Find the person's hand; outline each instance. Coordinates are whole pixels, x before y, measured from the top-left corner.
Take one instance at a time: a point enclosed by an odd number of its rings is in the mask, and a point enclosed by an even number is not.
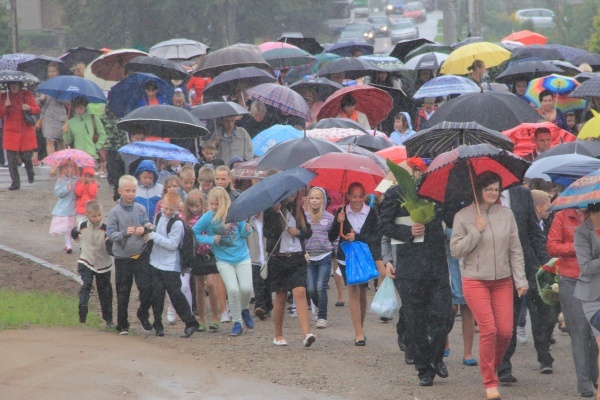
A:
[[[136,236],[142,236],[144,233],[144,227],[142,226],[140,226],[135,228],[135,232],[134,232]]]
[[[27,111],[31,110],[31,107],[27,104],[22,104],[22,110]]]
[[[297,228],[291,227],[287,229],[287,231],[291,236],[295,236],[299,235],[299,231],[300,232]]]
[[[273,206],[273,210],[275,213],[279,213],[281,210],[281,203],[278,203]]]
[[[423,224],[415,223],[411,228],[411,234],[415,237],[423,235],[425,231],[425,227]]]
[[[219,136],[216,136],[214,140],[215,146],[218,148],[220,144],[220,142],[221,140]]]
[[[345,213],[343,209],[343,207],[338,215],[337,220],[340,224],[344,222],[345,220]]]
[[[352,231],[348,234],[347,234],[345,238],[346,240],[351,242],[355,240],[355,235],[354,231]]]
[[[11,105],[11,102],[9,96],[7,95],[5,102],[5,106],[7,107]]]
[[[221,239],[221,235],[215,235],[214,238],[214,243],[217,244],[219,243]]]
[[[307,263],[311,262],[310,261],[310,257],[308,253],[309,252],[305,252],[304,257]]]
[[[142,238],[145,243],[146,243],[151,240],[151,233],[148,233],[142,236],[144,237]]]
[[[478,215],[476,219],[475,226],[478,231],[481,232],[484,230],[487,224],[487,223],[484,217],[480,215]]]
[[[385,265],[386,271],[386,276],[392,279],[395,279],[395,268],[391,262],[387,262]]]
[[[517,288],[517,291],[518,297],[522,297],[525,296],[528,290],[528,287],[520,287],[522,288]]]
[[[308,196],[305,196],[303,200],[303,209],[305,212],[309,210]]]
[[[129,237],[130,236],[135,233],[136,227],[134,226],[132,226],[127,228],[126,233]]]
[[[245,227],[245,231],[248,232],[252,231],[251,230],[251,225],[247,223],[246,223]]]
[[[153,224],[149,222],[148,221],[145,225],[144,223],[144,227],[151,230],[154,230],[155,228]]]
[[[44,101],[45,100],[47,96],[45,94],[41,94],[43,95],[40,95],[39,99],[40,101]]]
[[[68,183],[67,186],[67,188],[69,191],[72,190],[72,186],[71,183]]]

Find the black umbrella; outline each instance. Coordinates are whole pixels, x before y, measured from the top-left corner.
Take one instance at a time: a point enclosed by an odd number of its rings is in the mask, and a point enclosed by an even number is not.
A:
[[[125,67],[127,71],[134,72],[140,72],[153,74],[168,82],[171,80],[187,80],[189,77],[188,73],[178,64],[170,60],[157,57],[143,56],[137,56],[127,63]]]
[[[534,57],[541,60],[564,60],[564,56],[562,54],[559,50],[541,45],[533,44],[535,45],[524,46],[515,48],[511,53],[512,58],[521,57]]]
[[[450,54],[451,50],[450,46],[445,45],[436,43],[426,43],[411,51],[405,56],[405,61],[406,61],[418,55],[426,53],[433,52],[443,53]]]
[[[146,134],[150,136],[177,138],[196,138],[204,135],[208,135],[209,131],[200,123],[199,119],[190,112],[182,108],[169,105],[156,105],[154,106],[144,106],[136,109],[129,113],[117,124],[117,128],[130,132],[137,128],[143,128]]]
[[[9,70],[0,70],[0,83],[19,82],[30,85],[36,84],[41,81],[35,76],[29,73],[21,71]]]
[[[210,102],[195,106],[191,109],[191,113],[201,120],[207,120],[230,116],[236,116],[250,113],[245,108],[234,102],[228,101],[230,102]]]
[[[584,54],[574,57],[571,61],[572,63],[576,65],[580,65],[586,63],[590,65],[595,72],[599,71],[600,69],[600,54],[590,53],[586,54]]]
[[[103,51],[88,47],[79,47],[75,48],[71,48],[63,55],[59,58],[70,68],[79,63],[83,63],[87,65],[100,56],[104,54]]]
[[[319,100],[322,101],[326,100],[328,97],[336,91],[343,88],[343,85],[332,81],[326,78],[305,78],[290,85],[289,84],[289,88],[299,93],[306,90],[315,91]]]
[[[365,133],[369,132],[356,122],[350,119],[344,118],[325,118],[318,121],[311,125],[308,129],[320,129],[339,128],[346,129],[344,128],[356,129],[361,131]]]
[[[514,143],[501,133],[484,127],[474,122],[456,123],[458,122],[443,122],[430,128],[420,131],[404,143],[409,158],[414,156],[433,158],[442,153],[456,148],[461,145],[471,145],[483,143],[488,143],[503,150],[513,151]]]
[[[242,67],[247,67],[252,66],[263,69],[267,71],[272,71],[271,67],[265,59],[260,54],[257,49],[256,51],[247,45],[238,44],[223,48],[207,54],[200,61],[193,74],[194,76],[211,77],[215,77],[223,72]]]
[[[391,51],[389,55],[397,58],[401,60],[405,60],[404,59],[408,53],[424,44],[431,44],[435,42],[425,38],[419,38],[415,39],[404,40],[399,42],[395,45],[393,50]]]
[[[600,75],[595,77],[587,80],[579,85],[574,91],[569,94],[569,97],[588,98],[600,96]]]
[[[447,57],[447,54],[443,53],[435,52],[428,52],[417,55],[406,62],[404,66],[406,70],[438,70],[441,66],[444,61]]]
[[[35,76],[42,81],[48,80],[47,72],[47,68],[48,64],[53,63],[57,64],[58,68],[59,75],[73,75],[73,72],[65,65],[61,59],[42,55],[30,60],[19,63],[17,67],[18,70],[29,73]]]
[[[242,67],[222,72],[205,87],[203,94],[211,97],[224,96],[236,94],[236,89],[239,83],[243,83],[251,87],[264,83],[272,83],[276,82],[276,78],[270,73],[258,68],[252,66],[248,67]]]
[[[314,55],[321,53],[325,50],[319,43],[315,38],[309,37],[302,38],[288,37],[283,37],[278,40],[280,42],[288,43],[304,50]]]
[[[375,135],[368,134],[364,135],[351,135],[336,141],[336,144],[341,145],[345,145],[349,144],[358,146],[367,150],[374,152],[388,148],[394,145],[391,141]]]
[[[356,41],[353,40],[349,41],[337,43],[327,49],[327,52],[330,53],[336,54],[342,57],[353,57],[356,50],[360,51],[364,55],[372,55],[374,52],[374,46],[369,43],[362,41]]]
[[[578,154],[596,158],[600,157],[600,142],[594,141],[588,141],[576,140],[576,141],[564,143],[559,144],[540,154],[536,158],[535,160],[547,157],[566,154]]]
[[[554,73],[563,73],[562,69],[550,63],[542,61],[526,61],[522,62],[518,62],[514,63],[507,68],[495,78],[495,81],[501,83],[510,84],[517,80],[524,79],[528,81]]]
[[[319,69],[318,74],[319,77],[339,73],[344,73],[347,79],[355,79],[369,74],[378,71],[378,68],[371,63],[362,59],[353,57],[342,57],[338,59],[331,60],[326,63]]]
[[[452,44],[451,46],[452,50],[455,50],[465,45],[473,43],[485,41],[482,37],[472,36],[473,37],[468,37],[462,40],[463,41],[458,41]]]
[[[393,106],[391,111],[385,119],[380,122],[381,129],[380,130],[384,132],[394,132],[394,118],[399,112],[403,111],[408,113],[413,121],[418,113],[417,108],[415,104],[402,90],[386,86],[371,84],[369,85],[386,91],[393,99]]]
[[[428,123],[433,126],[444,121],[463,122],[476,122],[485,127],[493,130],[502,131],[510,129],[524,122],[537,122],[542,118],[533,108],[523,105],[523,100],[511,93],[503,92],[481,92],[483,93],[464,94],[456,98],[450,100],[438,109],[430,119]]]
[[[276,145],[263,155],[258,163],[256,168],[260,170],[276,169],[279,170],[286,170],[294,168],[315,157],[332,152],[343,152],[343,149],[331,142],[323,140],[304,137],[299,139],[295,139],[283,142]]]
[[[600,77],[600,75],[596,73],[590,72],[582,72],[578,74],[573,77],[579,82],[582,83],[588,80],[595,78]]]

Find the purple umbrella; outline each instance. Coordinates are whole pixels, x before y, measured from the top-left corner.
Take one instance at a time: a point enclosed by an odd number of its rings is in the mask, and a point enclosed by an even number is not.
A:
[[[300,117],[306,120],[310,119],[311,114],[309,106],[301,95],[289,88],[284,86],[272,83],[264,83],[247,90],[246,93],[251,97],[259,100],[266,104],[270,105],[290,114]]]

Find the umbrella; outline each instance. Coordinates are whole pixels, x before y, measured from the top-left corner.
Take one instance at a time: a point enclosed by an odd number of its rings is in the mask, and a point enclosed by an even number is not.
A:
[[[331,142],[336,142],[341,139],[349,136],[353,136],[367,134],[371,133],[365,133],[364,129],[360,130],[353,128],[326,128],[324,129],[315,129],[307,130],[306,133],[307,137],[324,140],[327,140]]]
[[[579,82],[582,83],[588,80],[595,78],[599,76],[597,73],[589,72],[582,72],[578,74],[573,77]],[[573,92],[569,95],[573,97]],[[576,90],[580,88],[582,86],[580,85]]]
[[[529,82],[524,96],[539,108],[541,105],[538,95],[544,90],[548,90],[555,94],[555,107],[559,109],[564,113],[585,108],[586,102],[584,100],[573,97],[569,97],[568,94],[573,91],[576,87],[580,85],[576,79],[556,74],[552,74],[545,77],[534,79]]]
[[[574,57],[571,61],[572,63],[576,65],[580,65],[585,63],[590,65],[594,71],[598,71],[600,68],[600,54],[590,53],[586,53],[588,54],[584,54]]]
[[[226,223],[243,221],[260,212],[272,207],[308,185],[309,183],[316,175],[315,173],[303,168],[298,167],[293,169],[275,174],[265,178],[256,184],[244,191],[240,195],[228,210]]]
[[[294,139],[298,139],[303,137],[302,131],[298,130],[291,126],[277,124],[258,133],[252,140],[255,155],[260,156],[264,155],[269,150],[279,143]]]
[[[542,127],[550,130],[552,139],[551,147],[562,143],[575,141],[576,137],[567,131],[562,129],[550,122],[544,121],[545,122],[527,123],[523,123],[511,129],[501,132],[514,143],[514,153],[522,157],[532,152],[536,147],[535,143],[533,143],[534,134],[535,130]]]
[[[94,83],[86,79],[76,76],[58,76],[48,80],[40,85],[38,88],[39,92],[47,95],[59,100],[70,101],[77,97],[82,96],[86,97],[90,103],[106,103],[106,98],[101,88]]]
[[[542,77],[554,73],[562,73],[562,69],[547,62],[541,61],[524,61],[514,63],[509,66],[497,76],[496,75],[495,81],[501,83],[510,84],[517,80],[525,80],[529,81],[533,79]]]
[[[549,209],[553,211],[569,208],[586,208],[588,205],[600,202],[600,171],[596,170],[581,178],[576,181],[565,190],[555,199]]]
[[[193,73],[193,75],[213,78],[223,72],[242,67],[248,67],[253,66],[267,71],[271,71],[271,67],[258,51],[254,51],[248,48],[234,45],[217,50],[208,54],[201,59]]]
[[[515,58],[529,57],[533,57],[539,60],[560,60],[564,59],[564,58],[560,51],[556,49],[541,45],[537,44],[527,46],[515,48],[512,52],[512,57]]]
[[[343,88],[344,86],[338,83],[332,81],[326,78],[312,78],[308,77],[289,85],[289,88],[299,93],[301,93],[307,90],[316,92],[317,96],[321,102],[338,90]]]
[[[467,37],[461,41],[454,42],[451,46],[450,46],[452,50],[455,50],[459,48],[468,44],[479,42],[483,42],[485,40],[481,37],[475,36],[470,36],[468,37]]]
[[[438,70],[444,61],[448,58],[448,54],[436,52],[429,52],[420,54],[406,61],[403,67],[408,70]]]
[[[29,73],[21,71],[4,69],[5,70],[0,70],[0,83],[19,82],[24,84],[31,85],[39,83],[39,79],[35,76]]]
[[[530,45],[535,44],[544,45],[548,42],[548,38],[538,33],[527,30],[522,30],[520,31],[512,33],[500,40],[503,41],[512,41],[521,43],[525,45]]]
[[[446,74],[465,75],[469,73],[468,67],[472,65],[475,60],[480,60],[484,62],[487,68],[491,68],[499,65],[510,58],[511,53],[500,46],[487,42],[476,42],[461,47],[451,53],[445,61],[440,70],[441,74]]]
[[[578,48],[559,44],[547,44],[545,47],[557,50],[561,54],[562,58],[570,62],[576,57],[584,54],[588,54],[588,51],[583,49]]]
[[[343,152],[342,148],[330,142],[306,137],[299,138],[283,142],[276,145],[263,155],[255,168],[262,170],[266,170],[270,169],[285,170],[291,169],[299,166],[303,163],[317,156],[332,152]]]
[[[585,98],[589,98],[596,97],[600,96],[600,76],[596,75],[592,75],[590,79],[586,80],[573,90],[569,95],[569,97]]]
[[[88,47],[79,47],[70,49],[64,54],[60,58],[67,66],[71,68],[78,63],[82,63],[86,65],[86,66],[104,53],[103,51]]]
[[[292,48],[299,49],[298,47],[291,44],[280,42],[267,41],[262,43],[258,45],[259,50],[263,53],[269,50],[277,49],[282,48]]]
[[[108,96],[108,108],[113,114],[119,118],[123,117],[128,113],[139,107],[140,100],[144,98],[145,94],[145,87],[148,82],[155,82],[158,86],[158,90],[157,95],[166,97],[170,102],[174,93],[174,87],[157,76],[149,73],[134,72],[112,87]]]
[[[525,177],[530,179],[539,178],[543,179],[547,181],[551,181],[550,177],[544,172],[554,168],[570,163],[577,162],[594,162],[599,161],[595,158],[577,154],[563,154],[534,160],[534,161],[526,172]]]
[[[312,159],[301,165],[301,166],[318,174],[311,182],[311,186],[319,186],[340,193],[347,193],[349,185],[355,182],[359,182],[364,186],[366,193],[374,193],[376,187],[385,176],[385,172],[371,159],[363,155],[344,153],[329,153]]]
[[[117,125],[118,128],[129,132],[139,127],[143,129],[148,136],[153,136],[177,138],[196,138],[210,133],[192,113],[182,108],[169,105],[156,105],[154,106],[144,106],[136,109],[126,115]]]
[[[155,75],[168,82],[172,80],[187,80],[189,76],[185,69],[173,61],[157,57],[139,56],[134,58],[126,64],[126,70],[132,72],[141,72]]]
[[[380,150],[375,153],[385,159],[390,159],[393,163],[398,164],[406,160],[407,158],[407,154],[405,146],[398,146],[394,145],[394,146],[381,150]]]
[[[418,193],[421,196],[438,203],[468,201],[473,200],[474,194],[473,179],[484,171],[493,171],[501,177],[502,186],[501,191],[520,184],[529,165],[527,161],[509,152],[497,148],[489,144],[460,146],[448,152],[443,153],[437,156],[428,167],[419,184]]]
[[[346,128],[358,130],[364,133],[368,133],[363,127],[356,122],[350,119],[344,118],[325,118],[318,121],[311,125],[308,129],[311,130],[315,129],[323,130],[333,128],[337,128],[346,129]],[[311,134],[307,131],[307,135]]]
[[[356,99],[356,110],[366,114],[370,126],[375,126],[388,116],[393,107],[393,99],[386,91],[367,85],[355,85],[347,87],[336,92],[327,99],[322,106],[317,116],[318,120],[323,118],[332,117],[337,117],[341,111],[341,100],[346,94],[350,94]]]
[[[335,44],[326,50],[330,53],[336,54],[343,57],[353,57],[355,50],[360,50],[363,55],[372,55],[374,52],[374,46],[366,42],[360,41],[348,41]]]
[[[471,80],[461,76],[451,75],[442,75],[425,82],[413,96],[416,99],[431,97],[445,96],[454,94],[475,93],[481,92],[481,88]]]
[[[293,45],[310,53],[311,54],[316,55],[323,52],[325,50],[319,43],[315,38],[310,37],[298,38],[287,37],[283,37],[278,40],[280,42],[287,43]]]
[[[409,52],[404,58],[405,61],[422,54],[433,52],[448,54],[450,54],[451,50],[450,46],[442,44],[434,43],[426,43]]]
[[[341,57],[341,58],[328,61],[318,71],[318,76],[322,76],[340,73],[343,73],[347,79],[355,79],[369,74],[378,71],[378,68],[369,62],[359,58],[351,57]]]
[[[108,81],[119,81],[125,78],[125,68],[126,64],[136,57],[141,55],[148,56],[148,53],[133,49],[120,49],[118,50],[111,51],[99,57],[90,64],[90,70],[93,75],[101,79]]]
[[[36,57],[36,56],[32,54],[22,53],[15,53],[13,54],[4,54],[0,59],[0,70],[17,70],[18,64],[32,59]]]
[[[261,158],[255,158],[248,161],[241,163],[235,165],[232,170],[232,175],[234,179],[250,180],[255,179],[265,179],[267,171],[262,170],[258,170],[256,167]]]
[[[48,80],[47,71],[47,67],[51,62],[56,64],[58,68],[59,75],[73,75],[73,72],[65,65],[61,59],[42,55],[30,60],[19,63],[17,69],[21,71],[27,72],[35,76],[42,81]]]
[[[386,163],[385,159],[379,155],[367,149],[354,144],[346,144],[340,145],[337,143],[345,152],[353,154],[357,154],[368,157],[376,163],[385,173],[389,173],[389,168]]]
[[[381,71],[392,72],[396,72],[400,71],[404,69],[404,65],[399,59],[394,57],[378,54],[369,55],[361,56],[358,58],[368,61]]]
[[[311,119],[311,114],[309,106],[301,95],[287,87],[272,83],[264,83],[247,90],[246,93],[251,97],[259,100],[268,105],[272,106],[290,114],[303,118],[305,120]]]
[[[227,102],[211,102],[198,105],[191,109],[191,113],[201,120],[207,120],[219,118],[227,116],[235,116],[249,114],[248,110],[234,102],[229,101]]]
[[[563,70],[562,75],[567,76],[573,77],[576,75],[580,74],[582,71],[578,67],[567,61],[559,60],[548,60],[545,62],[547,62],[560,68]]]
[[[248,87],[252,87],[264,83],[274,83],[277,79],[270,73],[264,70],[251,66],[249,67],[243,67],[225,71],[220,74],[211,81],[205,88],[203,92],[204,95],[213,97],[234,95],[239,91],[241,86]]]
[[[419,38],[415,39],[410,39],[401,41],[396,43],[393,50],[388,54],[393,57],[397,58],[401,60],[404,60],[407,54],[411,51],[417,48],[422,45],[427,43],[431,44],[435,42],[425,38]]]
[[[540,118],[539,114],[531,107],[524,107],[523,100],[511,93],[503,92],[484,92],[480,93],[466,94],[450,100],[440,107],[430,119],[428,123],[432,126],[444,121],[463,122],[476,122],[487,128],[499,131],[510,129],[524,122],[537,122]]]
[[[165,160],[177,160],[184,162],[198,163],[198,161],[190,151],[182,147],[173,144],[158,140],[159,141],[152,141],[134,142],[126,145],[117,150],[118,152],[140,157],[153,158],[159,158]]]
[[[281,48],[276,48],[262,52],[263,58],[275,69],[281,69],[312,64],[316,63],[317,59],[307,52],[301,49],[294,47],[285,47]]]
[[[600,169],[600,160],[596,160],[595,162],[575,162],[564,164],[560,166],[552,168],[543,172],[551,178],[552,182],[566,187],[572,184],[576,180],[596,170]]]
[[[575,140],[576,141],[561,143],[556,145],[536,157],[536,160],[543,158],[557,155],[570,154],[579,154],[596,158],[600,157],[600,142],[595,141],[591,141]]]
[[[418,156],[432,158],[444,152],[449,151],[462,145],[471,145],[487,143],[504,150],[512,151],[514,146],[512,142],[501,133],[487,128],[474,122],[443,122],[429,128],[420,131],[405,142],[406,150],[407,154],[413,157]]]
[[[95,162],[94,158],[84,151],[70,148],[68,148],[63,150],[57,151],[53,153],[41,160],[43,164],[56,167],[60,166],[63,162],[68,161],[72,161],[76,163],[78,167],[82,168],[85,167],[95,167]]]
[[[347,145],[349,144],[358,146],[363,148],[369,151],[374,152],[387,148],[392,147],[394,144],[388,139],[373,135],[367,134],[363,134],[357,135],[348,136],[337,141],[336,144],[341,145]]]
[[[412,116],[416,116],[418,111],[415,102],[407,96],[401,89],[397,89],[389,86],[378,85],[370,83],[372,84],[368,85],[385,91],[393,98],[393,105],[392,109],[384,120],[379,123],[378,128],[379,129],[386,132],[394,132],[394,116],[403,111]]]
[[[600,137],[600,117],[598,113],[594,109],[590,109],[594,117],[587,121],[581,129],[578,135],[579,140],[584,140],[590,138],[596,138]]]
[[[156,57],[173,60],[188,60],[206,54],[209,48],[208,46],[200,42],[187,39],[180,38],[178,39],[173,39],[161,42],[156,44],[150,48],[149,55]]]
[[[100,78],[93,74],[91,68],[91,63],[86,68],[84,72],[84,78],[95,84],[103,90],[108,92],[118,81],[114,80],[105,80]]]

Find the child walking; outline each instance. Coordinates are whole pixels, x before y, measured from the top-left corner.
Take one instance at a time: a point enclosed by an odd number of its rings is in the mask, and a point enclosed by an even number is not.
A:
[[[84,167],[82,173],[81,177],[77,182],[75,186],[76,204],[76,221],[77,225],[88,219],[86,211],[86,205],[88,201],[96,200],[96,198],[99,187],[98,183],[94,180],[95,174],[95,169],[92,167]]]
[[[107,328],[114,328],[112,309],[113,293],[111,283],[111,272],[113,259],[107,252],[105,244],[107,225],[102,223],[103,211],[101,204],[96,200],[90,200],[85,205],[85,215],[87,219],[78,224],[72,231],[71,236],[81,244],[81,251],[78,263],[78,272],[83,282],[79,295],[79,320],[81,324],[86,322],[90,292],[95,278],[103,319],[106,323]]]
[[[55,236],[64,236],[65,240],[65,244],[64,249],[68,255],[72,253],[71,231],[76,226],[76,195],[74,190],[79,176],[79,171],[74,161],[66,161],[59,165],[59,177],[56,182],[54,191],[58,199],[56,204],[52,212],[53,216],[49,233]]]
[[[177,193],[180,189],[180,181],[178,175],[170,175],[165,181],[162,194],[163,198],[166,193],[171,192]],[[162,204],[163,200],[161,198],[156,205],[154,214],[151,216],[153,221],[155,221],[158,214],[162,209]]]
[[[193,230],[199,243],[206,243],[210,245],[217,261],[217,268],[226,286],[233,326],[230,335],[238,336],[244,331],[241,324],[242,320],[248,329],[254,328],[254,322],[249,313],[249,304],[252,291],[252,272],[249,251],[245,238],[251,234],[251,227],[244,221],[236,223],[226,223],[227,214],[231,203],[229,195],[223,187],[215,187],[209,192],[208,199],[209,211],[204,214],[194,226]],[[201,233],[207,232],[206,236]]]

